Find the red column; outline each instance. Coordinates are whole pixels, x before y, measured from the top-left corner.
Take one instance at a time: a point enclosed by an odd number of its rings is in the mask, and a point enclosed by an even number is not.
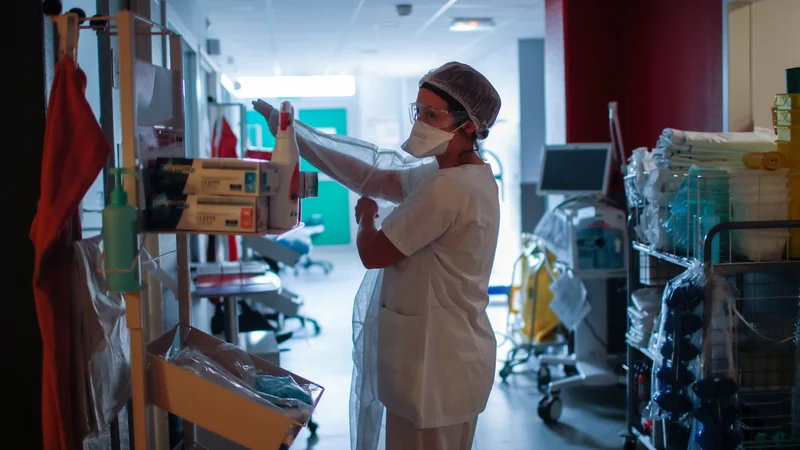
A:
[[[722,126],[722,4],[719,0],[545,0],[546,28],[546,54],[545,58],[548,143],[609,142],[607,103],[618,100],[623,134],[627,152],[639,146],[653,146],[662,130],[668,127],[698,131],[720,131]],[[618,182],[615,190],[622,189]]]

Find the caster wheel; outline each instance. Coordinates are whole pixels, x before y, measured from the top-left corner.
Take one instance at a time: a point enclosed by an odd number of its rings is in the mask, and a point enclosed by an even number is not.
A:
[[[502,381],[505,382],[512,372],[512,367],[508,364],[506,363],[502,369],[500,370],[499,375],[500,376]]]
[[[552,380],[551,376],[551,372],[547,366],[541,366],[538,371],[537,376],[537,384],[539,391],[543,393],[547,393],[549,385]]]
[[[626,439],[624,443],[623,449],[626,450],[636,450],[638,446],[637,441],[633,440],[634,441],[628,440]]]
[[[563,407],[562,402],[558,396],[547,396],[541,400],[538,406],[538,413],[540,417],[545,423],[549,425],[557,423],[561,416]]]
[[[564,369],[565,375],[568,377],[576,376],[580,374],[576,367],[572,366],[565,366]]]
[[[308,428],[311,435],[312,436],[316,435],[317,430],[318,428],[318,424],[312,421],[309,421]]]

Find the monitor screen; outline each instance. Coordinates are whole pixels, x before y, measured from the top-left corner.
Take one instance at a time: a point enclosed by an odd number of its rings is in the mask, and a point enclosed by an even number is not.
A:
[[[571,194],[605,193],[609,168],[611,144],[580,144],[578,145],[554,146],[545,146],[543,154],[542,170],[539,189],[542,194],[554,194],[558,193]]]

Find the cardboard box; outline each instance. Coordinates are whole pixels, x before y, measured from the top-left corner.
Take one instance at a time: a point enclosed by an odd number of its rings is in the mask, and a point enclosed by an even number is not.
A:
[[[155,192],[177,194],[258,196],[271,195],[275,193],[279,186],[278,167],[270,162],[248,159],[229,159],[225,158],[205,159],[175,158],[158,158],[150,175],[151,179],[150,183]]]
[[[143,215],[144,229],[148,231],[169,231],[210,232],[231,234],[242,233],[257,233],[266,232],[268,228],[268,197],[219,196],[211,195],[175,195],[159,193],[152,193],[146,196],[146,207]]]
[[[181,328],[179,324],[147,345],[148,381],[148,402],[233,442],[251,449],[276,450],[283,444],[290,445],[304,424],[299,423],[284,415],[279,408],[253,400],[249,397],[202,377],[167,360],[170,350],[179,347],[195,347],[204,350],[216,348],[226,343],[192,327]],[[230,351],[252,360],[258,372],[278,376],[291,376],[301,385],[313,385],[315,389],[314,406],[316,406],[325,388],[237,348]],[[233,360],[227,351],[226,356],[214,361],[234,373]]]

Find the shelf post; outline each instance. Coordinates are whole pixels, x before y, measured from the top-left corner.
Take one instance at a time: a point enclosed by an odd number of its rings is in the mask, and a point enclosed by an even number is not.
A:
[[[120,11],[117,16],[120,75],[120,92],[122,135],[122,167],[129,169],[136,170],[136,98],[134,74],[135,56],[135,43],[134,38],[136,29],[135,16],[129,11]],[[147,391],[145,341],[143,321],[141,291],[125,293],[127,324],[130,334],[132,400],[134,448],[143,449],[152,448],[148,439]],[[128,197],[129,204],[138,208],[138,191],[135,177],[125,177],[122,182]]]

